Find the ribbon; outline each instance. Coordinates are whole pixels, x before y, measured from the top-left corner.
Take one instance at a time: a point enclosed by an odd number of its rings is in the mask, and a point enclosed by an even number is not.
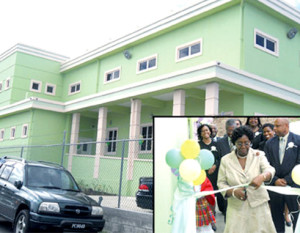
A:
[[[227,191],[227,190],[235,188],[245,187],[249,186],[250,183],[243,184],[222,189],[218,190],[210,191],[195,192],[193,188],[193,183],[188,183],[184,181],[179,176],[178,181],[178,185],[174,194],[173,208],[172,221],[173,222],[172,233],[196,233],[196,222],[195,209],[196,199],[209,195]],[[300,188],[287,187],[271,186],[261,186],[261,187],[274,192],[285,195],[300,195]],[[300,232],[300,221],[298,217],[295,232]]]
[[[179,177],[178,180],[178,185],[174,194],[174,198],[173,207],[174,214],[173,216],[174,220],[172,229],[172,233],[196,233],[196,222],[195,207],[196,199],[194,196],[194,192],[193,185],[194,184],[183,181],[181,177]]]

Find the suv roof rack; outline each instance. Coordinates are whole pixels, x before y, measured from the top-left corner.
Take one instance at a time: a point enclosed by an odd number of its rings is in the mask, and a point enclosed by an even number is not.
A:
[[[26,160],[22,158],[14,157],[5,156],[0,159],[11,159],[20,161],[24,163],[26,163]]]
[[[36,162],[47,164],[55,165],[60,167],[64,167],[63,166],[59,164],[54,162],[44,161],[38,161]]]

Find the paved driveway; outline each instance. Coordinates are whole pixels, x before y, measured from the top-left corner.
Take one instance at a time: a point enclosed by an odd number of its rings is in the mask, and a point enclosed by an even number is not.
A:
[[[136,204],[136,197],[121,197],[120,206],[121,210],[122,209],[133,211],[149,213],[153,213],[153,210],[139,208]],[[105,207],[118,208],[118,196],[102,196],[103,198],[101,205]],[[90,197],[94,199],[94,200],[98,202],[99,198],[99,196],[97,196],[91,195]]]

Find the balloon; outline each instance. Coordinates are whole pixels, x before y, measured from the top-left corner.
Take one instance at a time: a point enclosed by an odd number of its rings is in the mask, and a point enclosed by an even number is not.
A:
[[[171,168],[172,173],[176,176],[179,176],[179,169],[177,168]]]
[[[193,159],[197,157],[200,151],[200,147],[197,141],[195,140],[189,139],[184,142],[181,147],[181,153],[185,159]]]
[[[166,163],[172,168],[179,168],[179,167],[181,163],[184,159],[181,154],[179,149],[172,149],[168,151],[166,155]]]
[[[196,180],[193,181],[193,183],[195,186],[200,185],[204,182],[206,178],[206,174],[205,170],[201,170],[201,172],[199,176]]]
[[[211,168],[213,166],[214,162],[214,156],[212,152],[206,149],[202,149],[201,151],[200,149],[200,153],[198,158],[196,159],[198,160],[200,164],[202,169],[207,170]]]
[[[292,179],[294,182],[295,183],[299,185],[300,185],[300,164],[298,165],[296,165],[293,169],[291,175]]]
[[[197,160],[191,159],[185,159],[180,165],[179,169],[179,173],[182,178],[183,179],[188,182],[191,182],[197,179],[201,173],[201,167]]]

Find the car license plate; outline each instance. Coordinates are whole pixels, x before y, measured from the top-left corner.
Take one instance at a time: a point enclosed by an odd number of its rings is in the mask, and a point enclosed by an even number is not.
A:
[[[85,229],[86,225],[84,224],[75,224],[75,223],[71,225],[71,228],[74,229]]]

